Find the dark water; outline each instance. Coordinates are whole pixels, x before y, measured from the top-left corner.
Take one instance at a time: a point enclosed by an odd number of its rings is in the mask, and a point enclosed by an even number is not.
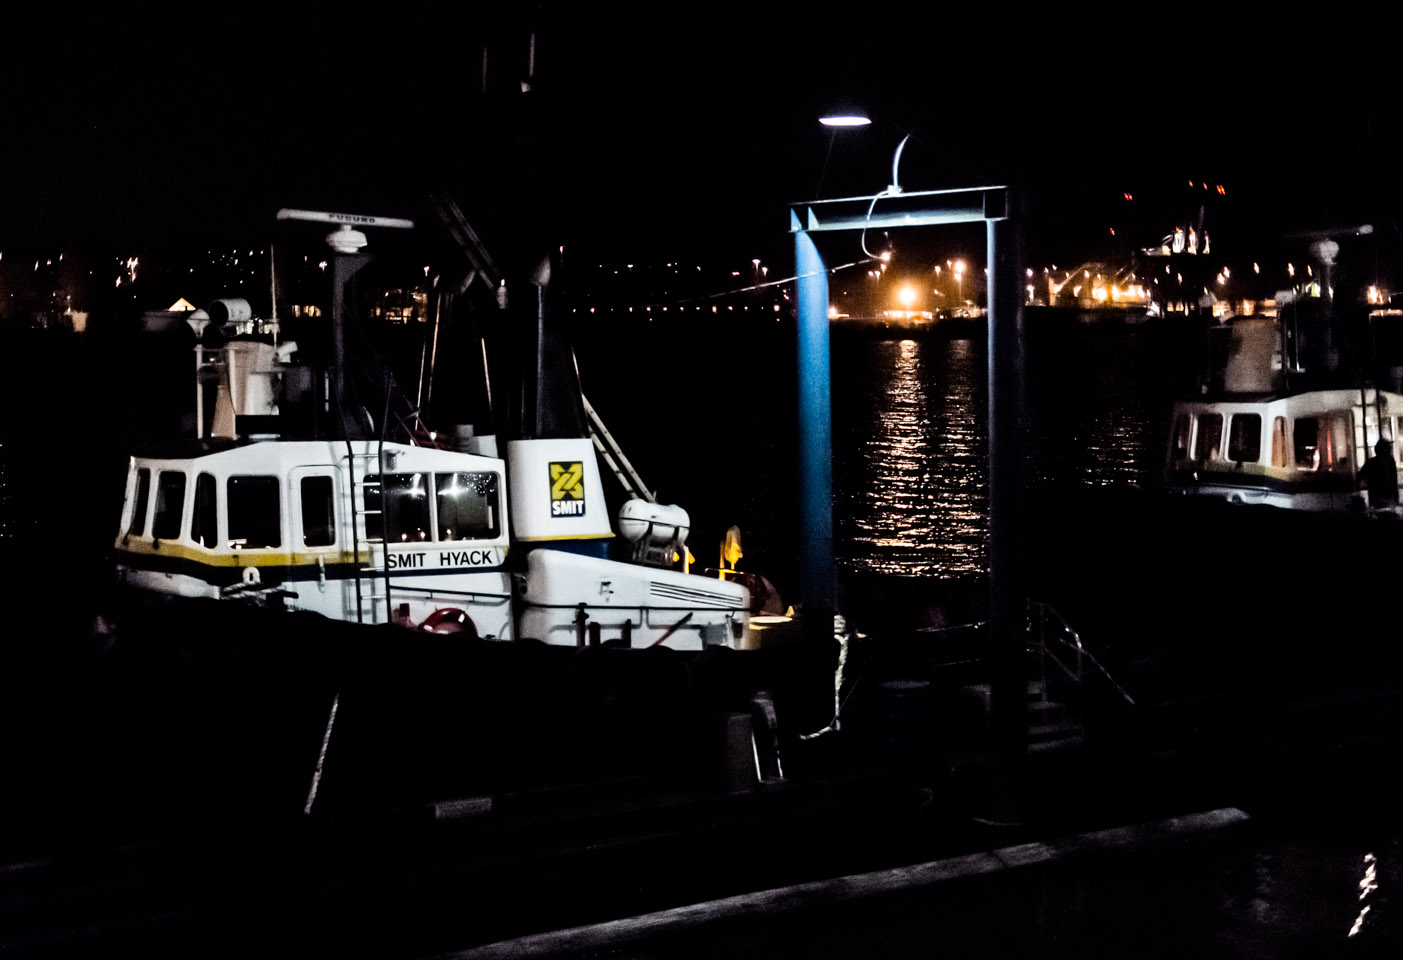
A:
[[[832,339],[832,392],[835,549],[843,571],[941,578],[977,575],[987,570],[987,351],[984,330],[966,328],[911,337],[835,329]],[[792,582],[785,563],[785,543],[793,535],[795,382],[793,329],[778,324],[685,337],[680,347],[646,324],[607,340],[610,348],[580,347],[584,389],[643,469],[645,480],[692,511],[694,549],[707,563],[726,525],[741,526],[753,570],[780,570],[777,581]],[[1025,441],[1029,484],[1035,489],[1152,486],[1158,481],[1171,401],[1184,379],[1183,359],[1192,331],[1159,324],[1095,324],[1029,311]],[[666,368],[670,350],[677,373],[635,378],[601,374],[601,370]]]
[[[841,561],[849,570],[893,575],[946,577],[983,573],[987,568],[988,411],[987,350],[982,335],[893,340],[846,336],[834,340],[834,430],[835,512]],[[1031,316],[1027,360],[1025,452],[1030,487],[1152,487],[1158,479],[1169,407],[1179,375],[1175,331],[1148,325],[1092,324]]]

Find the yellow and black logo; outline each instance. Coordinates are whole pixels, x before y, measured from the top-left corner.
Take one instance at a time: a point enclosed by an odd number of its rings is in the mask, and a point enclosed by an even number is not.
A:
[[[584,516],[586,507],[583,477],[583,463],[579,461],[549,462],[550,480],[551,516],[556,517]]]

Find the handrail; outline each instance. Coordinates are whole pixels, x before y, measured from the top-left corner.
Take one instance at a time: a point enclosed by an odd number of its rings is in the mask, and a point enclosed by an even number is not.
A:
[[[1049,604],[1039,601],[1029,601],[1029,609],[1036,609],[1039,616],[1038,642],[1045,655],[1049,656],[1071,678],[1081,682],[1082,678],[1081,662],[1087,660],[1104,678],[1128,705],[1135,706],[1135,701],[1090,651],[1085,648],[1078,633],[1057,610]],[[1077,667],[1075,672],[1047,649],[1048,632],[1044,625],[1050,615],[1059,631],[1051,638],[1076,653]]]

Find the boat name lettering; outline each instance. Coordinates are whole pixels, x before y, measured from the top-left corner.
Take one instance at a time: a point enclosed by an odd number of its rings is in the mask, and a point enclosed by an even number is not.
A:
[[[497,562],[494,549],[489,548],[462,550],[443,550],[438,554],[437,567],[486,566],[495,565]],[[428,566],[428,554],[424,552],[392,554],[387,555],[387,569],[408,569],[415,568],[422,569]]]
[[[462,551],[441,551],[439,562],[441,566],[471,566],[490,565],[494,563],[494,551],[490,549],[473,549]]]

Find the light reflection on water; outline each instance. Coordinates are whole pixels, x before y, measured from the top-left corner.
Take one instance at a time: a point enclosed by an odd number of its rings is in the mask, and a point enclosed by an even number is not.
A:
[[[975,381],[981,367],[973,340],[859,341],[851,351],[834,351],[834,372],[835,436],[835,515],[841,527],[839,538],[845,561],[867,570],[915,575],[930,575],[980,569],[984,566],[987,488],[983,394]]]
[[[849,570],[910,576],[954,576],[983,573],[987,566],[987,351],[983,338],[930,337],[889,341],[856,337],[834,340],[833,393],[835,516],[839,562]],[[1030,334],[1027,371],[1027,474],[1030,485],[1074,484],[1084,486],[1143,485],[1157,481],[1162,435],[1171,397],[1163,388],[1162,354],[1151,335],[1132,329],[1076,328],[1045,339]]]

